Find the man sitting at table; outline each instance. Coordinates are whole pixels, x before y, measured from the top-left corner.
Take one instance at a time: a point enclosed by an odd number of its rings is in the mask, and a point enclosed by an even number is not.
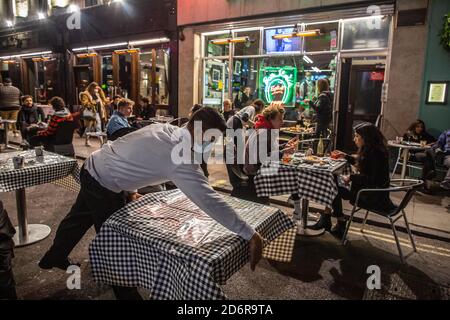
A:
[[[17,127],[20,131],[22,136],[22,139],[29,142],[31,137],[36,135],[40,129],[43,129],[38,125],[45,119],[45,115],[42,108],[38,107],[33,103],[33,99],[31,95],[27,95],[22,98],[22,106],[18,116]]]
[[[72,130],[66,130],[62,133],[67,134],[67,137],[59,137],[59,141],[72,141],[72,137],[75,127],[73,118],[71,114],[67,108],[63,99],[59,97],[55,97],[50,100],[50,103],[55,112],[51,118],[47,129],[38,132],[37,135],[30,138],[30,145],[33,147],[43,145],[46,149],[55,142],[56,137],[63,126],[68,123],[73,124]]]
[[[180,145],[188,147],[187,152],[191,155],[192,150],[204,150],[204,145],[213,142],[213,138],[205,142],[205,131],[211,129],[226,131],[226,125],[220,114],[212,108],[202,108],[191,117],[186,127],[180,128],[167,124],[158,123],[133,132],[113,142],[109,142],[100,149],[92,153],[80,171],[81,188],[76,201],[71,210],[61,223],[58,229],[52,246],[39,263],[40,268],[49,269],[55,267],[65,270],[71,263],[68,258],[69,254],[93,224],[97,232],[106,220],[129,201],[137,200],[140,196],[135,190],[143,187],[173,181],[180,190],[203,211],[225,227],[234,232],[249,242],[251,268],[255,267],[262,255],[262,238],[251,226],[247,224],[221,196],[212,189],[197,163],[178,163],[177,151]],[[141,298],[135,288],[113,287],[117,299],[137,299]],[[202,130],[197,130],[194,136],[194,123],[201,124]]]
[[[106,130],[107,130],[108,139],[113,140],[115,139],[110,139],[118,130],[125,129],[129,129],[132,131],[131,127],[128,121],[128,117],[130,117],[133,111],[134,102],[128,99],[121,99],[118,103],[118,110],[114,111],[114,112],[108,123]]]

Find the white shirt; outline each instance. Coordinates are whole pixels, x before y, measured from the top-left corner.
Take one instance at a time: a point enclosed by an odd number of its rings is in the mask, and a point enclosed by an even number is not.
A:
[[[217,193],[212,189],[198,164],[175,164],[171,157],[173,148],[181,143],[173,137],[190,135],[187,129],[183,129],[167,124],[153,124],[119,138],[115,142],[110,141],[99,150],[92,153],[85,163],[85,169],[104,187],[114,192],[133,191],[146,186],[160,184],[171,180],[186,196],[208,215],[228,229],[249,241],[256,231],[238,216],[233,208]]]

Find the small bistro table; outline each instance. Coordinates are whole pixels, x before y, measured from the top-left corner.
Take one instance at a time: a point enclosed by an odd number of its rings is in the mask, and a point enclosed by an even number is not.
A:
[[[112,215],[104,224],[90,246],[89,251],[92,274],[95,281],[111,285],[134,287],[141,287],[149,290],[152,299],[222,299],[226,298],[220,286],[249,261],[248,242],[225,228],[208,216],[186,197],[179,189],[145,195],[136,201],[130,203]],[[224,195],[225,200],[236,210],[238,214],[259,232],[265,240],[264,257],[281,261],[290,261],[295,241],[295,222],[277,208],[262,205]],[[291,236],[282,237],[287,234]]]
[[[406,173],[406,169],[408,166],[409,155],[411,150],[416,151],[425,150],[430,148],[430,145],[422,146],[417,143],[406,142],[398,143],[396,141],[390,140],[387,145],[390,147],[398,148],[399,150],[395,165],[394,166],[391,178],[393,177],[399,164],[402,166],[401,175],[401,179],[405,179]],[[402,156],[404,158],[401,160]]]
[[[23,151],[4,153],[0,154],[0,192],[6,192],[15,191],[17,208],[18,222],[17,232],[14,238],[15,243],[17,247],[28,245],[44,239],[49,235],[51,231],[50,227],[40,224],[28,224],[27,219],[26,192],[25,188],[52,182],[59,182],[60,186],[65,184],[61,181],[65,178],[72,175],[77,183],[80,176],[76,159],[66,157],[45,151],[43,157],[36,157],[34,150]],[[13,163],[13,157],[22,155],[25,159],[24,167],[20,169],[15,169]]]
[[[338,192],[335,174],[348,173],[350,167],[345,160],[330,161],[328,166],[323,168],[309,164],[303,163],[297,165],[289,164],[284,164],[280,162],[268,162],[262,166],[254,180],[257,194],[260,197],[267,197],[281,195],[298,195],[299,199],[294,201],[301,202],[302,211],[297,234],[304,236],[317,236],[323,234],[325,230],[314,230],[308,229],[308,221],[309,201],[313,201],[328,208],[332,208],[332,203]]]

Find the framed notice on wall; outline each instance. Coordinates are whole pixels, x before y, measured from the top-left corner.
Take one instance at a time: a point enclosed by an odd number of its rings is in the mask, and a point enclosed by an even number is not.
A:
[[[448,93],[449,81],[430,81],[428,82],[427,91],[426,104],[433,104],[446,105],[447,103]]]

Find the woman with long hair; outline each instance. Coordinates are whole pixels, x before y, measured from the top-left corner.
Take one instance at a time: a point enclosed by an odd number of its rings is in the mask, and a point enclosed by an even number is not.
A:
[[[345,230],[346,224],[343,213],[342,204],[342,199],[349,200],[353,204],[356,200],[357,193],[362,189],[388,188],[390,183],[389,172],[389,158],[385,138],[376,126],[372,124],[366,123],[355,128],[354,137],[354,142],[357,146],[358,150],[356,155],[348,155],[342,152],[336,151],[341,157],[345,157],[349,164],[354,165],[359,173],[341,177],[343,186],[338,184],[338,194],[334,200],[332,206],[332,213],[328,207],[317,222],[311,229],[325,229],[341,239]],[[388,210],[394,207],[387,192],[371,194],[365,193],[360,197],[358,205],[369,209]],[[337,219],[337,225],[331,229],[331,212]]]
[[[104,92],[96,82],[92,82],[87,86],[86,90],[80,93],[80,100],[82,107],[82,113],[85,129],[86,127],[85,133],[92,132],[102,132],[102,126],[106,121],[106,110],[105,108],[106,100]],[[86,146],[90,146],[89,140],[89,136],[86,134]]]

